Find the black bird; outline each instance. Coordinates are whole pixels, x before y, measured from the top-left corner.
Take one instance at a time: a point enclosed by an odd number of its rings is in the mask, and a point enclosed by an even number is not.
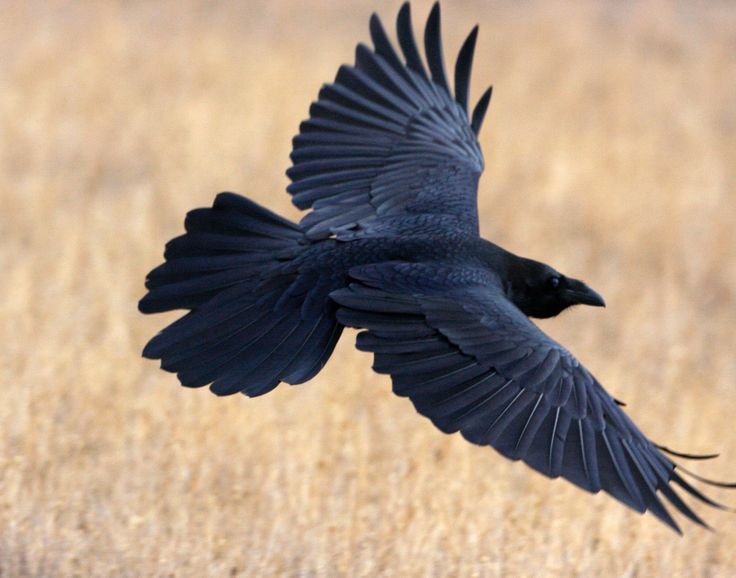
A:
[[[167,243],[164,263],[150,272],[146,281],[148,292],[138,305],[145,314],[186,308],[189,312],[150,340],[143,352],[189,387],[207,386],[218,395],[263,395],[281,383],[298,384],[313,378],[328,360],[345,326],[361,328],[356,347],[374,354],[374,370],[391,375],[395,394],[406,397],[444,433],[459,432],[472,443],[491,446],[508,458],[522,461],[550,478],[561,476],[591,493],[603,490],[640,513],[648,510],[679,532],[661,497],[698,525],[705,523],[676,493],[675,486],[708,505],[723,508],[689,484],[665,453],[689,457],[656,445],[647,439],[593,376],[567,350],[543,333],[528,317],[549,318],[576,304],[604,306],[603,298],[584,283],[561,274],[548,265],[515,255],[480,237],[476,195],[484,163],[477,137],[492,94],[486,90],[471,113],[468,108],[469,81],[478,28],[474,28],[458,53],[452,94],[443,62],[439,4],[433,6],[423,35],[428,72],[414,40],[408,2],[398,13],[397,34],[402,56],[395,50],[376,14],[369,20],[373,49],[359,43],[354,66],[341,66],[333,83],[323,87],[293,143],[290,192],[297,207],[311,210],[297,225],[234,193],[221,193],[212,206],[187,213],[185,234]]]

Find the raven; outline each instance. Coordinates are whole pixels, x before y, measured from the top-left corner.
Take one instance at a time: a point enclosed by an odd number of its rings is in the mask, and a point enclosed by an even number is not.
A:
[[[394,393],[407,398],[444,433],[459,432],[472,443],[491,446],[510,459],[522,461],[548,477],[562,477],[590,492],[604,491],[638,512],[649,511],[680,533],[680,529],[664,505],[662,497],[693,522],[706,524],[676,493],[675,486],[708,505],[724,509],[687,482],[666,454],[689,458],[715,457],[679,454],[650,442],[591,374],[566,349],[543,333],[529,318],[549,318],[576,304],[604,306],[603,298],[583,282],[561,274],[548,265],[516,255],[480,237],[477,207],[477,186],[484,164],[477,137],[492,95],[489,87],[470,113],[467,100],[478,26],[466,38],[456,60],[453,97],[443,62],[439,3],[432,7],[424,33],[426,69],[412,31],[409,3],[402,5],[397,18],[398,54],[375,13],[369,22],[373,48],[358,44],[355,66],[341,66],[333,83],[323,87],[293,142],[288,191],[297,207],[311,210],[297,225],[233,192],[218,194],[211,208],[196,209],[186,214],[185,233],[166,244],[165,262],[150,272],[139,308],[145,314],[181,309],[190,311],[151,339],[142,352],[189,387],[207,386],[218,395],[263,395],[281,383],[298,384],[313,378],[328,360],[345,326],[358,328],[357,349],[374,353],[374,371],[391,375]],[[695,478],[717,485],[732,485]]]

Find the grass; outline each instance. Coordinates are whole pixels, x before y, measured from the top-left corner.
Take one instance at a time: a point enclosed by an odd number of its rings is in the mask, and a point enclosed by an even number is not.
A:
[[[367,36],[367,19],[373,8],[390,22],[399,2],[139,2],[53,3],[10,1],[0,21],[0,266],[4,279],[0,310],[0,375],[4,390],[0,407],[0,576],[528,576],[727,576],[736,573],[736,516],[700,508],[717,533],[687,525],[681,539],[651,517],[639,517],[604,495],[592,496],[436,430],[404,400],[392,396],[388,379],[371,373],[369,357],[353,350],[353,333],[346,334],[326,369],[308,385],[281,388],[259,399],[215,398],[205,390],[189,391],[139,356],[142,345],[174,315],[144,318],[135,311],[146,272],[160,261],[164,241],[179,233],[186,209],[207,205],[220,189],[237,190],[292,218],[299,218],[284,192],[290,140],[320,86]],[[576,309],[542,326],[570,347],[616,396],[628,402],[629,413],[654,440],[690,452],[720,451],[722,459],[692,467],[722,479],[736,476],[733,410],[736,405],[736,209],[736,6],[732,3],[484,3],[444,2],[445,45],[452,54],[475,21],[481,24],[474,88],[493,82],[497,89],[482,136],[487,165],[479,198],[484,235],[587,281],[607,298],[607,310]],[[430,7],[424,0],[413,7],[417,24]]]

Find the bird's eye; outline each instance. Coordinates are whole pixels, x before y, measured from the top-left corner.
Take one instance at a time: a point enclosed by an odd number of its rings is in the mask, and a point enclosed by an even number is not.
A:
[[[553,288],[555,289],[559,287],[560,283],[560,279],[558,276],[554,276],[549,279],[549,285]]]

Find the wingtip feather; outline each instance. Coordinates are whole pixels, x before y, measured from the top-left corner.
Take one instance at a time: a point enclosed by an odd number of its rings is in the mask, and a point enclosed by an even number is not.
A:
[[[450,90],[445,71],[441,35],[441,15],[439,2],[435,2],[430,12],[425,28],[424,38],[425,46],[425,53],[430,70],[433,82],[442,87],[450,94]]]
[[[468,97],[469,93],[473,59],[479,28],[477,24],[472,30],[464,42],[458,54],[455,67],[455,100],[468,115]]]
[[[492,96],[493,90],[493,86],[489,86],[487,90],[483,94],[474,108],[472,116],[471,127],[475,135],[477,136],[480,130]]]
[[[654,444],[656,448],[666,454],[676,457],[692,460],[708,460],[717,458],[721,455],[717,453],[707,454],[695,454],[682,452],[673,450],[665,446]]]
[[[419,53],[414,36],[411,18],[411,8],[409,2],[405,2],[400,9],[397,18],[396,27],[399,43],[408,67],[409,68],[424,78],[428,78],[427,73]]]

